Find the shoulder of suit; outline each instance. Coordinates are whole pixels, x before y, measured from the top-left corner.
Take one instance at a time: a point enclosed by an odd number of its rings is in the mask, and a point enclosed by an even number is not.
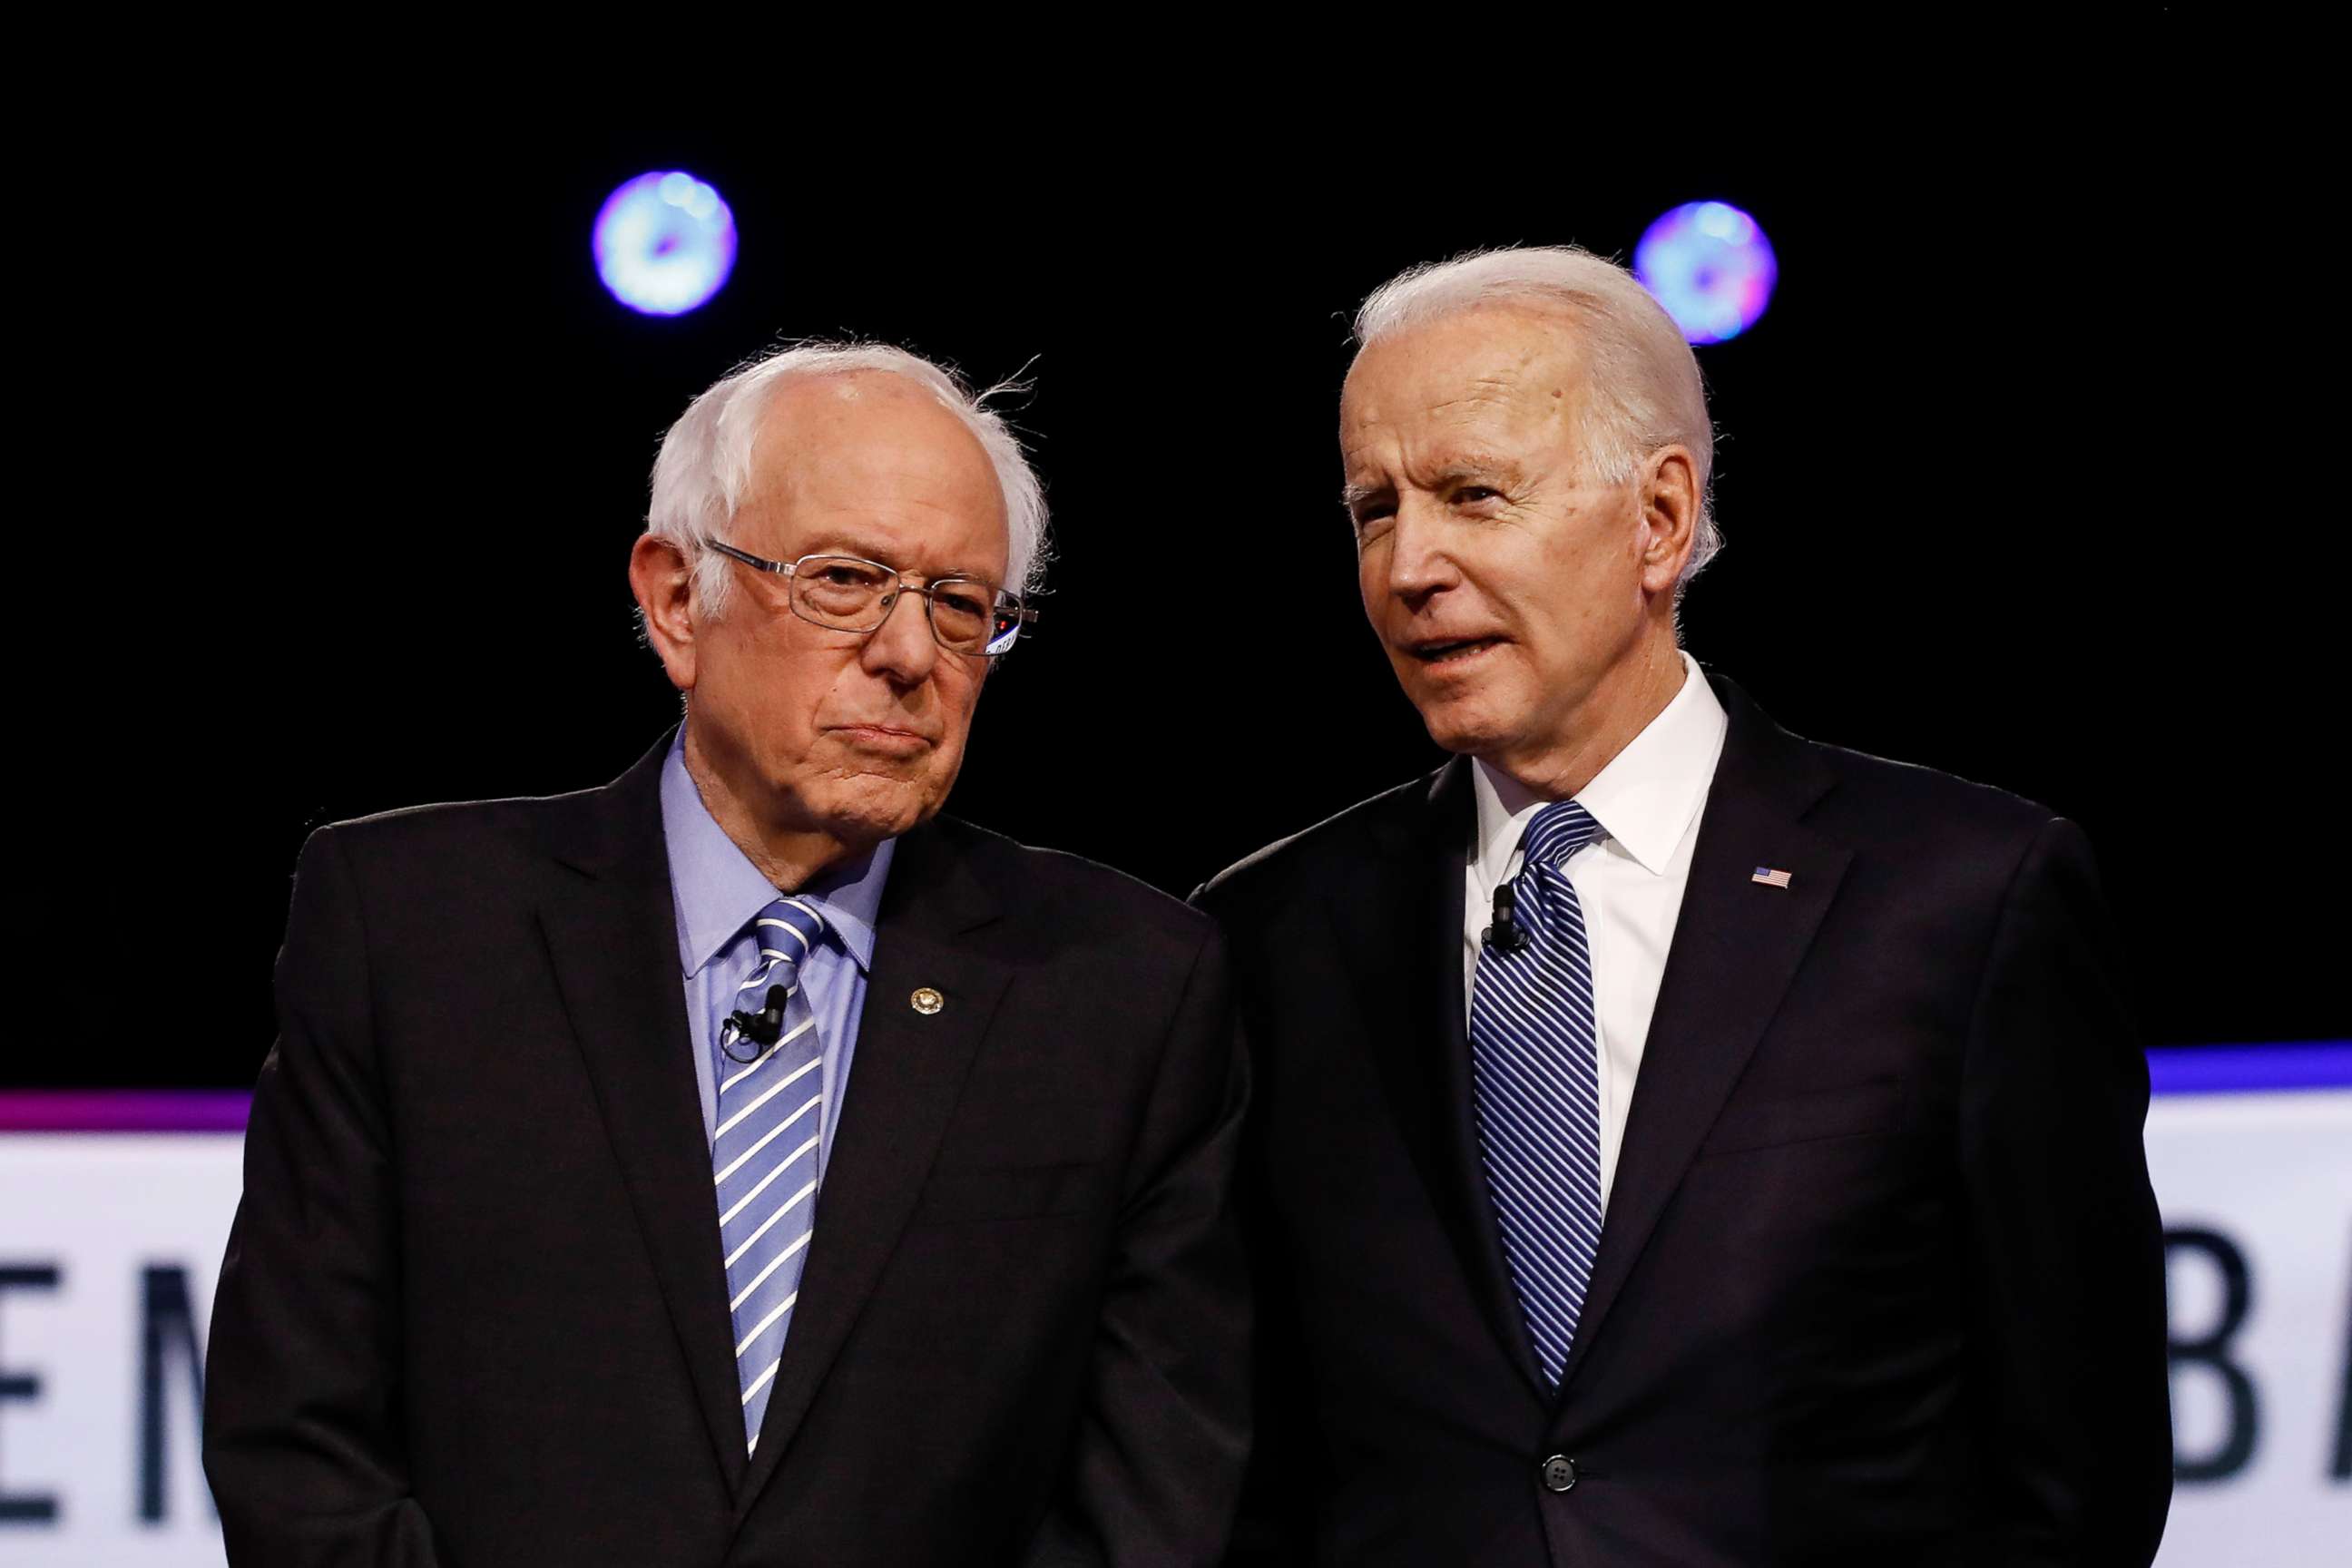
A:
[[[1819,809],[1853,837],[1889,845],[1909,839],[1982,851],[1997,846],[2021,851],[2059,818],[2051,807],[2014,793],[1935,769],[1782,733],[1786,741],[1822,770],[1834,785]],[[1297,891],[1325,885],[1332,871],[1366,855],[1394,852],[1378,838],[1384,825],[1415,822],[1425,810],[1434,775],[1422,775],[1383,792],[1265,847],[1228,868],[1204,885],[1194,898],[1213,912],[1228,919],[1247,909],[1285,901]]]
[[[542,827],[557,814],[586,805],[600,790],[593,788],[551,795],[509,797],[418,805],[331,822],[314,829],[314,836],[331,835],[346,847],[370,853],[428,853],[446,847],[491,849],[504,843],[520,850],[537,843]]]
[[[1855,830],[1874,829],[1896,837],[1925,836],[2005,840],[2032,839],[2059,816],[2050,806],[2010,791],[1929,767],[1814,742],[1802,740],[1800,743],[1828,770],[1837,786],[1822,803],[1826,812]]]
[[[603,858],[619,785],[608,784],[547,795],[493,798],[413,805],[324,824],[305,843],[297,872],[319,864],[339,864],[385,909],[436,910],[457,905],[499,907],[536,898],[550,875],[572,876],[563,866],[583,867]],[[634,806],[651,809],[651,799],[639,795]]]
[[[371,860],[393,860],[409,864],[540,857],[545,853],[545,829],[565,814],[589,805],[600,791],[593,789],[553,795],[421,805],[330,824],[320,829]],[[1208,917],[1128,873],[1074,854],[1030,846],[961,819],[942,816],[928,827],[952,839],[960,852],[979,863],[982,878],[1000,889],[1019,888],[1019,900],[1117,914],[1198,940]]]
[[[1097,920],[1105,917],[1140,923],[1190,942],[1198,942],[1212,923],[1206,915],[1135,876],[1074,853],[1028,845],[966,820],[941,816],[929,828],[948,837],[995,889],[1017,889],[1020,902],[1058,908],[1079,918]]]
[[[1425,774],[1392,787],[1265,847],[1217,874],[1194,895],[1215,913],[1227,914],[1239,905],[1277,897],[1293,887],[1318,884],[1325,870],[1377,850],[1372,841],[1385,825],[1408,823],[1425,810],[1434,774]]]

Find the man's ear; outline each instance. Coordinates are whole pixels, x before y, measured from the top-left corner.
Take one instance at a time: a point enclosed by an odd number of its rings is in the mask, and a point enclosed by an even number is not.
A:
[[[1640,563],[1642,586],[1648,594],[1670,595],[1695,543],[1700,500],[1695,467],[1687,448],[1674,443],[1653,454],[1646,467],[1641,490],[1642,527]]]
[[[649,532],[639,535],[632,550],[629,566],[630,584],[639,606],[648,640],[662,660],[668,677],[682,692],[693,690],[697,670],[697,626],[692,563],[675,541]]]

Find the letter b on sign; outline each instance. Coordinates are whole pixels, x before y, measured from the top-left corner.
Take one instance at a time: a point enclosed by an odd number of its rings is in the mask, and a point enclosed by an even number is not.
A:
[[[2207,1228],[2168,1229],[2165,1236],[2168,1277],[2177,1280],[2179,1272],[2193,1267],[2210,1271],[2220,1285],[2220,1307],[2210,1321],[2185,1329],[2176,1315],[2168,1325],[2168,1353],[2175,1384],[2176,1439],[2174,1470],[2179,1480],[2193,1483],[2222,1480],[2242,1471],[2252,1459],[2258,1441],[2260,1409],[2256,1388],[2244,1368],[2232,1359],[2232,1341],[2244,1323],[2252,1303],[2250,1275],[2242,1250],[2227,1237]],[[2183,1369],[2218,1380],[2228,1416],[2221,1440],[2202,1454],[2181,1449],[2178,1429]],[[2176,1314],[2184,1293],[2176,1284],[2167,1293]]]

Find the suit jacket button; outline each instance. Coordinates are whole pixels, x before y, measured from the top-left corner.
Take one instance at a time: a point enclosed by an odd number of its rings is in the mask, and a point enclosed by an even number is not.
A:
[[[1548,1490],[1556,1493],[1567,1493],[1575,1487],[1577,1480],[1577,1468],[1574,1459],[1564,1456],[1554,1455],[1543,1461],[1540,1471],[1542,1483]]]

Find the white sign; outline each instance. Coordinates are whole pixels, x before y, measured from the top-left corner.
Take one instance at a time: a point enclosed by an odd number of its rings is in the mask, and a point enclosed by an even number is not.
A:
[[[2152,1177],[2167,1226],[2177,1480],[2158,1568],[2258,1564],[2267,1568],[2352,1564],[2352,1089],[2269,1093],[2158,1096],[2145,1130]]]
[[[25,1568],[223,1564],[221,1534],[200,1469],[195,1359],[240,1188],[240,1136],[234,1133],[33,1133],[0,1135],[0,1561]]]
[[[224,1550],[198,1465],[197,1353],[240,1184],[240,1137],[233,1132],[0,1132],[0,1559],[13,1565],[222,1565]],[[2158,1568],[2291,1567],[2352,1563],[2352,1085],[2276,1092],[2159,1094],[2147,1121],[2147,1151],[2167,1226],[2178,1483]]]

